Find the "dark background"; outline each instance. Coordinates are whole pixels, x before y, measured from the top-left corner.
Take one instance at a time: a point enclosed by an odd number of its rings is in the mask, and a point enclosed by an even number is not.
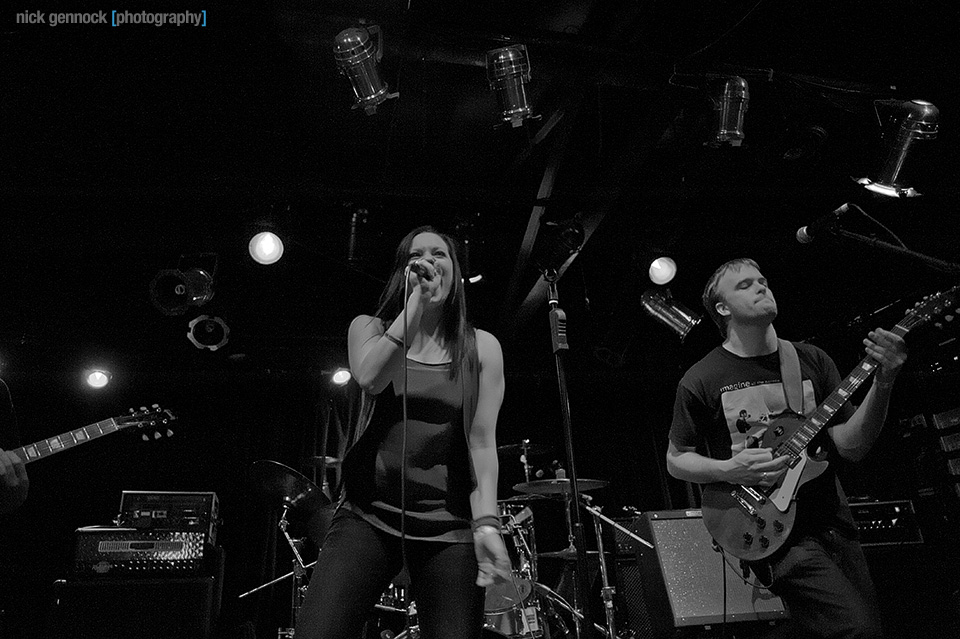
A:
[[[569,324],[568,372],[578,476],[611,482],[593,495],[609,515],[696,505],[696,495],[666,476],[662,463],[675,386],[683,370],[719,340],[707,319],[683,341],[640,308],[650,258],[670,253],[680,265],[672,296],[699,314],[702,284],[720,262],[745,255],[758,260],[780,302],[779,336],[813,341],[830,351],[843,373],[857,363],[866,330],[895,324],[912,302],[957,282],[917,260],[846,239],[824,237],[800,246],[795,230],[848,201],[856,204],[919,253],[955,262],[960,235],[957,211],[958,13],[955,3],[517,1],[511,2],[256,2],[233,6],[136,5],[129,10],[208,11],[208,27],[17,25],[13,8],[2,15],[2,252],[4,281],[0,309],[0,366],[17,408],[23,444],[156,402],[178,414],[174,437],[146,442],[126,432],[30,465],[31,495],[23,509],[3,520],[5,564],[23,636],[42,636],[41,624],[56,579],[69,577],[75,528],[113,520],[122,490],[216,491],[222,504],[221,544],[226,550],[223,627],[251,624],[265,637],[287,622],[287,583],[238,601],[237,596],[288,570],[291,555],[277,534],[275,505],[261,500],[247,470],[258,459],[275,459],[319,481],[305,460],[336,445],[335,432],[351,418],[356,389],[330,387],[328,373],[346,363],[345,334],[351,317],[373,309],[397,241],[412,227],[430,222],[464,241],[470,272],[484,278],[467,290],[471,319],[499,337],[504,349],[508,387],[497,436],[502,445],[528,438],[551,449],[531,460],[539,470],[564,457],[559,395],[536,253],[544,248],[544,224],[578,219],[590,237],[558,283]],[[862,499],[915,499],[928,541],[957,539],[956,494],[934,432],[916,419],[959,406],[956,334],[941,331],[918,341],[896,392],[889,423],[870,461],[844,470],[847,493]],[[887,144],[875,100],[930,100],[941,112],[939,137],[916,145],[905,170],[923,197],[895,200],[867,193],[851,179],[876,173]],[[382,76],[399,95],[368,116],[353,108],[349,82],[338,73],[331,54],[336,33],[365,22],[383,29]],[[528,94],[539,119],[503,127],[482,65],[487,49],[524,42],[533,65]],[[214,298],[180,317],[163,315],[150,301],[153,276],[199,254],[217,255]],[[707,146],[714,118],[704,76],[736,73],[749,81],[750,97],[741,148]],[[229,344],[213,353],[187,341],[187,322],[201,313],[221,317],[231,329]],[[555,551],[567,545],[561,507],[548,502],[536,506],[538,547]],[[275,266],[259,266],[247,256],[247,239],[267,225],[283,238],[287,252]],[[96,392],[81,387],[80,371],[96,363],[113,371],[111,386]],[[515,455],[502,460],[501,498],[524,476]],[[888,241],[876,223],[851,211],[843,227]],[[28,7],[42,12],[110,9],[74,5]],[[923,579],[923,586],[945,593],[956,584]]]

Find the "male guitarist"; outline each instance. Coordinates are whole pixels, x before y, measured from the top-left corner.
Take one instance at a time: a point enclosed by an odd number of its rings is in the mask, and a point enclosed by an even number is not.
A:
[[[825,352],[808,344],[794,343],[802,381],[782,384],[780,354],[792,349],[781,345],[773,325],[778,307],[767,282],[753,259],[736,259],[721,266],[710,279],[703,293],[704,306],[719,328],[725,341],[687,371],[678,387],[667,455],[668,472],[677,479],[704,484],[743,486],[757,495],[791,476],[790,455],[774,456],[772,448],[757,445],[771,419],[789,407],[800,413],[810,413],[842,383],[835,364]],[[835,464],[829,464],[823,473],[799,487],[793,529],[775,552],[751,565],[756,573],[784,601],[792,620],[780,628],[797,637],[882,637],[875,592],[847,501],[835,473]],[[874,381],[859,408],[845,403],[810,443],[806,450],[852,461],[861,460],[874,444],[885,421],[892,385],[908,354],[902,337],[878,328],[864,339],[866,353],[877,365]],[[773,525],[768,525],[764,537],[776,535]],[[755,426],[744,433],[743,419]],[[797,387],[788,405],[790,386]]]
[[[8,513],[18,508],[25,500],[27,496],[29,484],[24,463],[13,453],[8,450],[19,446],[16,418],[9,390],[4,382],[0,379],[0,514]]]

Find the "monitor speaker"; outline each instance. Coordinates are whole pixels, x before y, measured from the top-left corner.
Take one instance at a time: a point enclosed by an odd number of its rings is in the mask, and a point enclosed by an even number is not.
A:
[[[765,626],[787,617],[782,601],[767,590],[744,582],[739,571],[725,562],[723,556],[714,549],[713,540],[705,528],[700,510],[649,511],[640,516],[631,527],[642,538],[653,544],[653,550],[634,541],[638,579],[632,587],[630,571],[627,565],[620,569],[620,593],[624,598],[635,634],[639,636],[662,636],[680,628],[736,623],[742,626],[747,622],[761,622]],[[737,559],[727,557],[737,567]]]

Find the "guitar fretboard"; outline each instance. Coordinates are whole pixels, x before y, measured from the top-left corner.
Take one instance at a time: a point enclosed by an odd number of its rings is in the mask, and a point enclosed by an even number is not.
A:
[[[40,459],[110,433],[116,432],[122,428],[114,417],[71,431],[66,432],[59,435],[24,446],[13,451],[26,463]]]
[[[789,455],[796,460],[817,434],[858,389],[875,371],[878,365],[874,359],[868,356],[863,359],[859,364],[843,381],[840,385],[804,422],[791,437],[782,443],[775,452],[775,456]],[[902,337],[919,321],[913,316],[907,316],[890,331]]]

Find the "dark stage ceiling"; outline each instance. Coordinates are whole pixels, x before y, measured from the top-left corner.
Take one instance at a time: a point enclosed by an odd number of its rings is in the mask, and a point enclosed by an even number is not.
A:
[[[466,241],[471,272],[484,278],[468,289],[469,315],[503,342],[508,381],[502,442],[530,433],[560,441],[545,293],[535,261],[550,224],[578,220],[588,239],[559,281],[560,306],[567,312],[573,409],[582,426],[585,475],[642,470],[642,480],[610,492],[614,504],[661,508],[670,502],[659,468],[674,387],[682,369],[718,340],[711,325],[699,324],[684,342],[640,308],[649,258],[669,253],[680,266],[672,297],[699,314],[702,283],[721,261],[748,255],[759,261],[779,300],[781,337],[817,340],[847,369],[855,363],[865,329],[894,324],[913,301],[958,281],[915,256],[829,235],[803,246],[794,239],[797,229],[847,202],[860,206],[843,217],[842,228],[888,242],[895,233],[911,251],[954,262],[960,240],[958,148],[960,10],[950,1],[903,3],[799,1],[412,1],[222,3],[163,7],[164,11],[206,10],[207,26],[24,25],[8,9],[0,35],[3,74],[0,193],[4,215],[0,361],[17,403],[24,439],[33,441],[156,399],[175,404],[185,423],[218,425],[186,437],[192,452],[160,446],[141,462],[103,463],[106,447],[37,469],[29,523],[46,522],[51,509],[65,515],[53,531],[63,537],[79,525],[101,522],[122,488],[217,489],[229,512],[239,478],[251,460],[270,456],[292,464],[312,441],[322,373],[344,362],[346,328],[353,315],[372,311],[396,243],[413,226],[431,223]],[[876,105],[915,99],[931,101],[940,111],[939,136],[914,145],[904,170],[923,197],[893,200],[867,192],[851,179],[876,174],[889,144],[890,115]],[[369,116],[353,108],[349,81],[338,73],[331,51],[339,31],[377,24],[382,34],[381,76],[398,95]],[[537,117],[515,127],[501,125],[483,61],[487,50],[525,43],[533,70],[527,93]],[[209,303],[182,316],[165,316],[150,303],[150,284],[158,272],[199,254],[216,255],[215,295]],[[741,147],[707,145],[715,124],[709,77],[742,76],[750,92]],[[200,313],[221,317],[231,329],[229,342],[216,352],[196,349],[186,338],[188,321]],[[250,261],[246,241],[266,224],[285,240],[286,255],[272,267]],[[958,355],[955,343],[939,337],[914,353],[911,370],[927,374]],[[96,362],[114,369],[114,385],[98,397],[77,389],[75,372]],[[57,477],[91,474],[93,504],[58,486]],[[947,408],[956,395],[937,391],[913,411]],[[215,446],[227,462],[215,469],[196,451]],[[232,509],[237,532],[254,506]],[[234,591],[253,584],[260,575],[235,576]],[[270,408],[245,409],[255,396]],[[610,468],[610,447],[623,452]]]

